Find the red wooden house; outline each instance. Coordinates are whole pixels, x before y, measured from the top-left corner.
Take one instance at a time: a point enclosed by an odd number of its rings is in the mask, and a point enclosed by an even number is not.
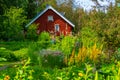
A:
[[[26,25],[26,27],[27,27],[33,23],[38,24],[37,34],[38,32],[38,34],[44,31],[46,31],[52,34],[59,35],[67,35],[72,33],[72,29],[76,26],[72,23],[61,14],[52,7],[51,6],[47,6],[46,9],[36,16],[31,22]]]

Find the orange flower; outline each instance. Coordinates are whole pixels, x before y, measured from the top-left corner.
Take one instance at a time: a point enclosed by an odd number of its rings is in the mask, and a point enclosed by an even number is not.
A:
[[[10,80],[10,76],[8,75],[6,75],[4,79],[5,80]]]

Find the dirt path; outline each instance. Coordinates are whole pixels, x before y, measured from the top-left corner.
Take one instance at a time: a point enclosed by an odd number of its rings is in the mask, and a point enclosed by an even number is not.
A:
[[[22,64],[21,62],[12,62],[8,63],[10,62],[6,63],[7,62],[3,63],[0,63],[0,65],[3,65],[0,67],[0,71],[3,70],[4,70],[15,65]]]

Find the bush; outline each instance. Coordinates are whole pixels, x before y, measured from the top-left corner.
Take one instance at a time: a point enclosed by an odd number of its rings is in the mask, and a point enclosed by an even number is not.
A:
[[[5,49],[7,48],[1,47],[0,50],[0,57],[6,59],[8,61],[16,61],[17,59],[13,53],[12,51]]]
[[[35,42],[31,42],[30,46],[29,44],[27,55],[30,57],[32,65],[33,64],[37,64],[38,65],[41,60],[38,59],[40,59],[39,52],[41,49],[40,45],[39,44]]]
[[[5,17],[3,23],[3,27],[2,25],[3,29],[2,34],[0,35],[4,35],[3,38],[3,39],[8,40],[23,40],[23,34],[22,33],[23,29],[23,25],[26,21],[26,16],[23,15],[24,11],[22,8],[11,7],[11,8],[6,11],[4,15]],[[9,35],[8,33],[9,31]]]
[[[28,49],[27,48],[23,48],[19,50],[17,50],[13,52],[15,56],[17,59],[18,60],[23,60],[27,58],[29,56],[27,55]]]
[[[55,51],[44,49],[42,49],[38,46],[40,46],[39,43],[34,42],[32,43],[31,44],[28,49],[28,55],[31,59],[31,64],[36,65],[42,66],[45,67],[49,66],[47,67],[52,67],[52,68],[56,66],[57,67],[62,68],[60,67],[64,66],[63,60],[64,58],[63,54],[59,51]]]
[[[117,48],[119,49],[115,51],[117,52],[112,55],[114,55],[113,59],[114,58],[119,61],[120,61],[120,48]]]
[[[33,40],[37,41],[35,40],[38,40],[38,34],[36,33],[37,29],[37,25],[35,24],[33,24],[29,26],[27,30],[27,36],[26,34],[27,39]]]
[[[8,60],[5,58],[0,57],[0,62],[3,62]]]
[[[45,67],[49,67],[54,68],[55,67],[62,68],[64,65],[63,61],[64,59],[64,55],[59,51],[46,50],[42,50],[40,53],[42,56],[42,66]]]
[[[50,37],[49,33],[45,32],[42,32],[39,36],[38,40],[39,46],[40,44],[41,48],[45,49],[49,47],[50,43]]]
[[[88,27],[83,27],[81,31],[80,38],[81,36],[82,45],[85,47],[92,47],[96,42],[98,45],[98,38],[97,34],[92,28]]]
[[[12,51],[20,50],[22,48],[27,48],[29,44],[30,43],[32,43],[28,41],[24,42],[20,41],[15,42],[17,41],[13,41],[11,42],[0,42],[0,46]]]
[[[66,55],[70,55],[72,51],[72,50],[75,46],[75,37],[71,36],[65,36],[62,40],[60,44],[60,50]]]

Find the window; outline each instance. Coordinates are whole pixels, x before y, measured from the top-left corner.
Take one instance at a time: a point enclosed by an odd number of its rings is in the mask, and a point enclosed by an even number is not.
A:
[[[48,21],[53,21],[53,16],[48,16]]]
[[[55,31],[57,32],[58,31],[59,33],[59,24],[55,24]]]

